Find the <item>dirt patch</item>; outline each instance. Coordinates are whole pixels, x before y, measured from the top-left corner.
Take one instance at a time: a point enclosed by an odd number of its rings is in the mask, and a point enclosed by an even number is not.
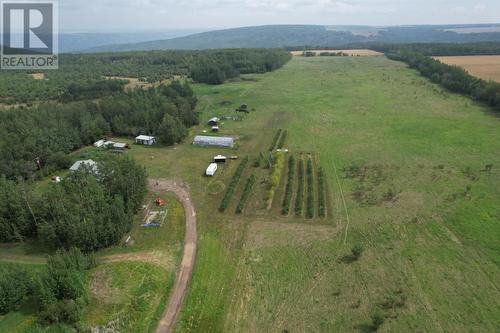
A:
[[[107,263],[112,262],[119,262],[130,261],[143,262],[153,264],[159,266],[168,270],[173,270],[175,266],[175,261],[173,257],[169,254],[167,252],[158,250],[158,251],[143,252],[131,253],[120,254],[103,257],[102,260]]]
[[[487,56],[456,56],[436,57],[434,58],[446,64],[458,66],[463,68],[470,73],[470,74],[486,80],[492,80],[500,83],[500,55],[489,55]]]
[[[45,78],[45,74],[43,73],[34,73],[30,74],[27,74],[31,77],[36,80],[44,80]]]

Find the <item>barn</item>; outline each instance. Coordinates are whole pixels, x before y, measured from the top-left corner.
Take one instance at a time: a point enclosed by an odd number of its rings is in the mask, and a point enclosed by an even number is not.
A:
[[[196,136],[194,139],[193,143],[194,145],[205,146],[210,146],[227,147],[232,148],[234,145],[234,139],[230,137],[226,137],[206,136]]]

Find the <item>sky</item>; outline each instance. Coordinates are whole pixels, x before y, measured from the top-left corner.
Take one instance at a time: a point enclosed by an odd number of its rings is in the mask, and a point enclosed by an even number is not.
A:
[[[193,29],[212,29],[271,24],[308,24],[331,25],[383,25],[447,24],[500,23],[500,0],[337,0],[125,0],[59,0],[60,20],[60,31],[65,32],[77,31],[84,32],[93,32],[98,31],[107,32],[150,31]]]

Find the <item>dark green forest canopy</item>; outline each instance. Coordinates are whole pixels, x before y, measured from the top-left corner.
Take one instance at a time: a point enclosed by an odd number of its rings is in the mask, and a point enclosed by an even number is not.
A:
[[[216,84],[223,83],[226,79],[235,77],[241,74],[256,73],[261,73],[274,70],[284,65],[292,56],[284,49],[226,49],[222,50],[188,51],[163,51],[87,54],[64,54],[60,56],[60,70],[44,71],[44,79],[36,80],[30,76],[29,72],[3,71],[0,75],[0,104],[32,103],[39,101],[56,100],[65,102],[86,99],[95,99],[116,92],[122,91],[126,81],[120,80],[110,80],[109,77],[136,78],[146,82],[159,82],[180,76],[193,78],[197,82]]]

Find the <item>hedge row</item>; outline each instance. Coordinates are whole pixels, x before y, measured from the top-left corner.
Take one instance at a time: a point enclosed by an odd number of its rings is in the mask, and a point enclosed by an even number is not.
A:
[[[245,157],[240,163],[237,169],[234,174],[219,208],[220,211],[223,212],[227,209],[238,184],[248,162],[248,157]]]
[[[276,189],[279,186],[282,174],[285,164],[285,155],[282,153],[274,153],[274,161],[273,168],[271,173],[270,182],[270,186],[267,197],[268,203],[268,208],[272,207],[272,202],[274,198]]]
[[[314,171],[313,163],[311,158],[309,158],[307,162],[307,214],[306,214],[308,218],[313,218],[314,216],[315,209],[314,204],[314,180],[313,169]]]
[[[246,203],[251,193],[253,187],[255,183],[256,179],[254,175],[251,175],[248,179],[241,197],[237,207],[236,212],[237,214],[241,214],[243,211],[246,205]]]
[[[281,135],[278,142],[277,147],[278,149],[282,149],[285,143],[287,136],[287,132],[288,131],[284,130]]]
[[[325,178],[323,169],[320,167],[318,170],[318,178],[319,198],[319,216],[322,218],[326,217],[326,209],[327,211],[326,204],[326,180]]]
[[[282,130],[280,129],[279,128],[275,135],[273,139],[272,143],[269,149],[269,151],[273,151],[276,146],[277,143],[280,138]]]
[[[296,163],[295,160],[294,156],[290,156],[288,163],[288,178],[286,187],[286,191],[283,204],[283,208],[282,212],[284,215],[288,215],[290,210],[290,206],[293,193],[293,184],[295,176]]]
[[[299,160],[298,169],[298,183],[297,194],[295,204],[295,212],[297,216],[302,216],[303,211],[304,193],[305,182],[304,167],[304,162],[302,158]]]

